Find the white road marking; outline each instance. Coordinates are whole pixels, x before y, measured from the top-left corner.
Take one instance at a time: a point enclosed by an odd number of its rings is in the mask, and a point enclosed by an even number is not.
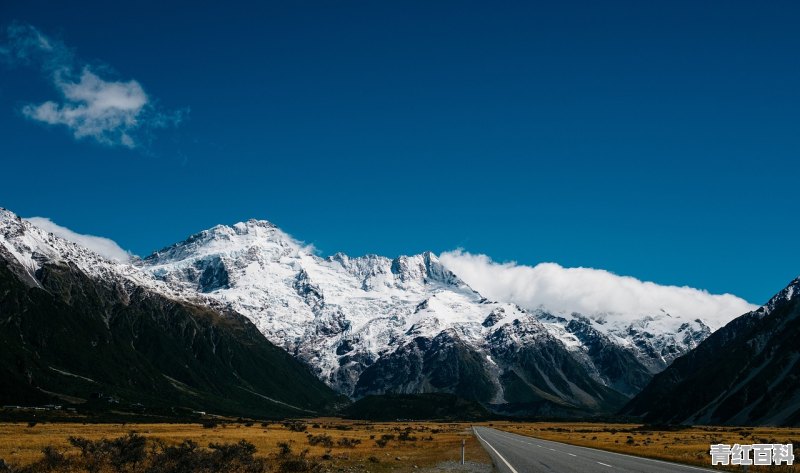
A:
[[[604,466],[608,467],[612,467],[613,468],[611,465],[604,463],[598,461],[597,463]]]
[[[500,453],[492,446],[485,440],[484,440],[477,431],[478,430],[474,430],[475,435],[490,448],[494,451],[494,452],[506,465],[511,471],[513,473],[518,473],[518,472]]]
[[[562,443],[564,442],[549,441],[551,442],[558,443],[581,449],[588,450],[594,453],[598,452],[608,454],[622,456],[631,458],[641,460],[668,465],[672,467],[682,468],[706,472],[714,472],[718,470],[712,470],[705,468],[696,467],[674,462],[670,462],[644,457],[620,453],[589,447],[567,444]],[[529,437],[524,435],[501,431],[494,429],[499,432],[503,432],[509,436],[514,436],[532,438],[536,437]]]
[[[574,457],[577,457],[577,455],[570,453],[567,454]]]

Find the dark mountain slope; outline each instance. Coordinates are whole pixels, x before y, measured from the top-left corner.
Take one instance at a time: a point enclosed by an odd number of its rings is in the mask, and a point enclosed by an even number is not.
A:
[[[263,416],[300,415],[323,411],[337,400],[336,395],[288,354],[267,341],[254,325],[241,315],[176,301],[142,287],[131,286],[130,281],[92,278],[71,263],[44,262],[33,277],[0,246],[0,402],[4,404],[77,403],[99,397],[118,400],[120,406],[138,403],[159,409],[184,408],[242,415]]]
[[[505,414],[530,416],[543,415],[583,416],[592,414],[614,412],[630,398],[597,381],[585,364],[580,362],[534,318],[528,317],[496,328],[488,337],[487,346],[478,351],[468,343],[454,330],[444,331],[432,339],[419,337],[390,354],[384,356],[365,370],[357,383],[355,397],[386,394],[450,393],[469,401],[475,401]],[[502,403],[495,402],[499,398],[503,399]]]
[[[399,394],[371,395],[363,398],[350,405],[340,413],[347,418],[380,421],[394,421],[399,419],[463,421],[468,420],[486,420],[493,416],[482,406],[476,402],[463,399],[451,394],[439,393],[429,393],[425,394]]]
[[[641,416],[648,422],[754,425],[800,425],[800,296],[800,277],[759,309],[741,316],[713,334],[696,348],[677,360],[663,372],[655,376],[652,382],[622,410],[623,414]]]

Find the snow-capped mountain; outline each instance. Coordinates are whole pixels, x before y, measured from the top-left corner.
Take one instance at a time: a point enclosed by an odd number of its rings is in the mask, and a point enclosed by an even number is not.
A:
[[[660,372],[677,358],[695,347],[718,328],[718,324],[713,321],[707,322],[697,318],[674,316],[663,310],[655,314],[622,316],[618,314],[599,313],[586,315],[577,313],[555,313],[542,309],[533,311],[553,331],[564,330],[579,339],[583,345],[591,344],[596,337],[602,337],[620,348],[631,351],[640,362],[652,373]]]
[[[66,403],[107,410],[105,400],[120,405],[179,415],[193,408],[240,415],[296,415],[326,409],[337,401],[337,395],[309,372],[306,366],[269,342],[247,318],[197,294],[171,287],[135,265],[110,261],[74,243],[54,236],[0,207],[0,380],[0,400],[3,404]]]
[[[505,412],[558,413],[614,410],[642,389],[656,373],[709,336],[719,326],[719,319],[706,320],[660,310],[654,314],[577,313],[538,305],[527,310],[511,302],[488,300],[430,253],[392,258],[373,255],[353,258],[343,254],[322,257],[269,222],[252,220],[230,226],[218,225],[146,257],[128,262],[110,261],[3,211],[0,219],[2,256],[17,263],[9,266],[27,285],[43,287],[42,268],[60,263],[72,267],[94,280],[115,288],[124,301],[139,290],[185,304],[208,307],[218,313],[243,314],[267,339],[303,362],[320,379],[339,392],[354,398],[383,393],[449,392]]]
[[[217,226],[143,259],[143,267],[172,287],[203,293],[248,316],[269,339],[312,366],[322,379],[341,392],[352,395],[364,369],[414,337],[434,338],[445,330],[451,329],[472,346],[479,346],[488,328],[481,325],[491,312],[530,317],[510,304],[489,303],[441,265],[432,253],[394,259],[371,255],[359,258],[338,254],[328,258],[321,258],[269,222],[252,220],[231,226]]]
[[[541,307],[528,311],[508,302],[487,300],[448,269],[431,253],[391,258],[371,255],[355,258],[339,253],[325,259],[269,222],[252,220],[229,226],[217,226],[157,252],[141,261],[138,265],[178,293],[202,295],[249,317],[268,339],[308,364],[327,384],[352,397],[391,392],[411,393],[437,391],[452,392],[490,404],[505,405],[545,402],[567,408],[598,409],[614,407],[639,391],[657,372],[702,341],[716,328],[712,322],[660,313],[619,319],[610,314],[577,314]]]

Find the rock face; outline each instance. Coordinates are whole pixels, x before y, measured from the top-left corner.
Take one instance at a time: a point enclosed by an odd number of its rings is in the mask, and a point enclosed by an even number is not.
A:
[[[800,346],[797,341],[800,334],[800,277],[771,299],[765,306],[737,318],[710,336],[696,348],[678,359],[668,368],[656,376],[648,386],[623,409],[624,414],[642,416],[649,422],[745,425],[800,425]]]
[[[307,364],[319,378],[339,392],[356,399],[373,394],[452,393],[504,412],[544,413],[583,412],[605,412],[616,409],[645,386],[652,376],[707,337],[713,328],[699,319],[681,320],[665,312],[613,322],[608,314],[567,314],[544,308],[527,311],[513,304],[487,300],[448,269],[431,253],[390,258],[373,255],[354,258],[340,253],[323,259],[269,222],[252,220],[229,226],[217,226],[157,252],[139,262],[137,268],[162,282],[170,291],[211,301],[248,317],[268,339]]]
[[[185,413],[192,409],[239,415],[279,416],[326,412],[339,397],[288,354],[268,341],[246,317],[221,305],[173,290],[138,268],[106,260],[88,250],[43,231],[7,211],[0,208],[0,378],[0,400],[3,404],[90,403],[106,402],[122,406],[139,405],[154,412]],[[198,265],[184,275],[194,280],[200,292],[209,292],[228,286],[221,260],[209,260],[207,265]]]
[[[252,408],[254,400],[264,412],[317,410],[335,399],[334,391],[356,399],[378,394],[450,393],[502,413],[563,415],[616,411],[675,359],[697,346],[718,327],[718,323],[662,312],[655,314],[577,314],[539,306],[528,311],[512,303],[487,300],[441,263],[433,253],[393,258],[371,255],[354,258],[340,253],[323,258],[267,221],[252,220],[229,226],[219,225],[132,263],[112,262],[2,211],[0,215],[0,260],[3,266],[2,316],[7,328],[2,338],[8,347],[3,365],[16,382],[4,387],[7,396],[84,396],[97,390],[96,382],[120,394],[180,405],[224,405],[231,410]],[[111,365],[92,364],[96,356],[125,368],[118,376]]]

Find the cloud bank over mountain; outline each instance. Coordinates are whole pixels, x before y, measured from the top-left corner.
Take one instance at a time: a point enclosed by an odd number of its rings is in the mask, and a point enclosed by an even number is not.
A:
[[[125,262],[131,259],[131,253],[123,249],[114,241],[108,238],[98,236],[82,234],[73,231],[68,228],[58,225],[48,218],[42,217],[32,217],[25,219],[34,225],[59,237],[85,247],[106,258],[115,261]]]
[[[689,287],[665,286],[627,276],[620,276],[604,270],[589,268],[566,268],[554,263],[540,263],[535,266],[519,265],[514,262],[498,263],[485,255],[456,250],[439,255],[442,263],[472,287],[490,299],[515,303],[527,309],[546,307],[551,310],[589,314],[608,313],[610,317],[633,317],[664,312],[685,317],[697,317],[723,325],[731,319],[758,307],[732,294],[711,294],[706,291]]]

